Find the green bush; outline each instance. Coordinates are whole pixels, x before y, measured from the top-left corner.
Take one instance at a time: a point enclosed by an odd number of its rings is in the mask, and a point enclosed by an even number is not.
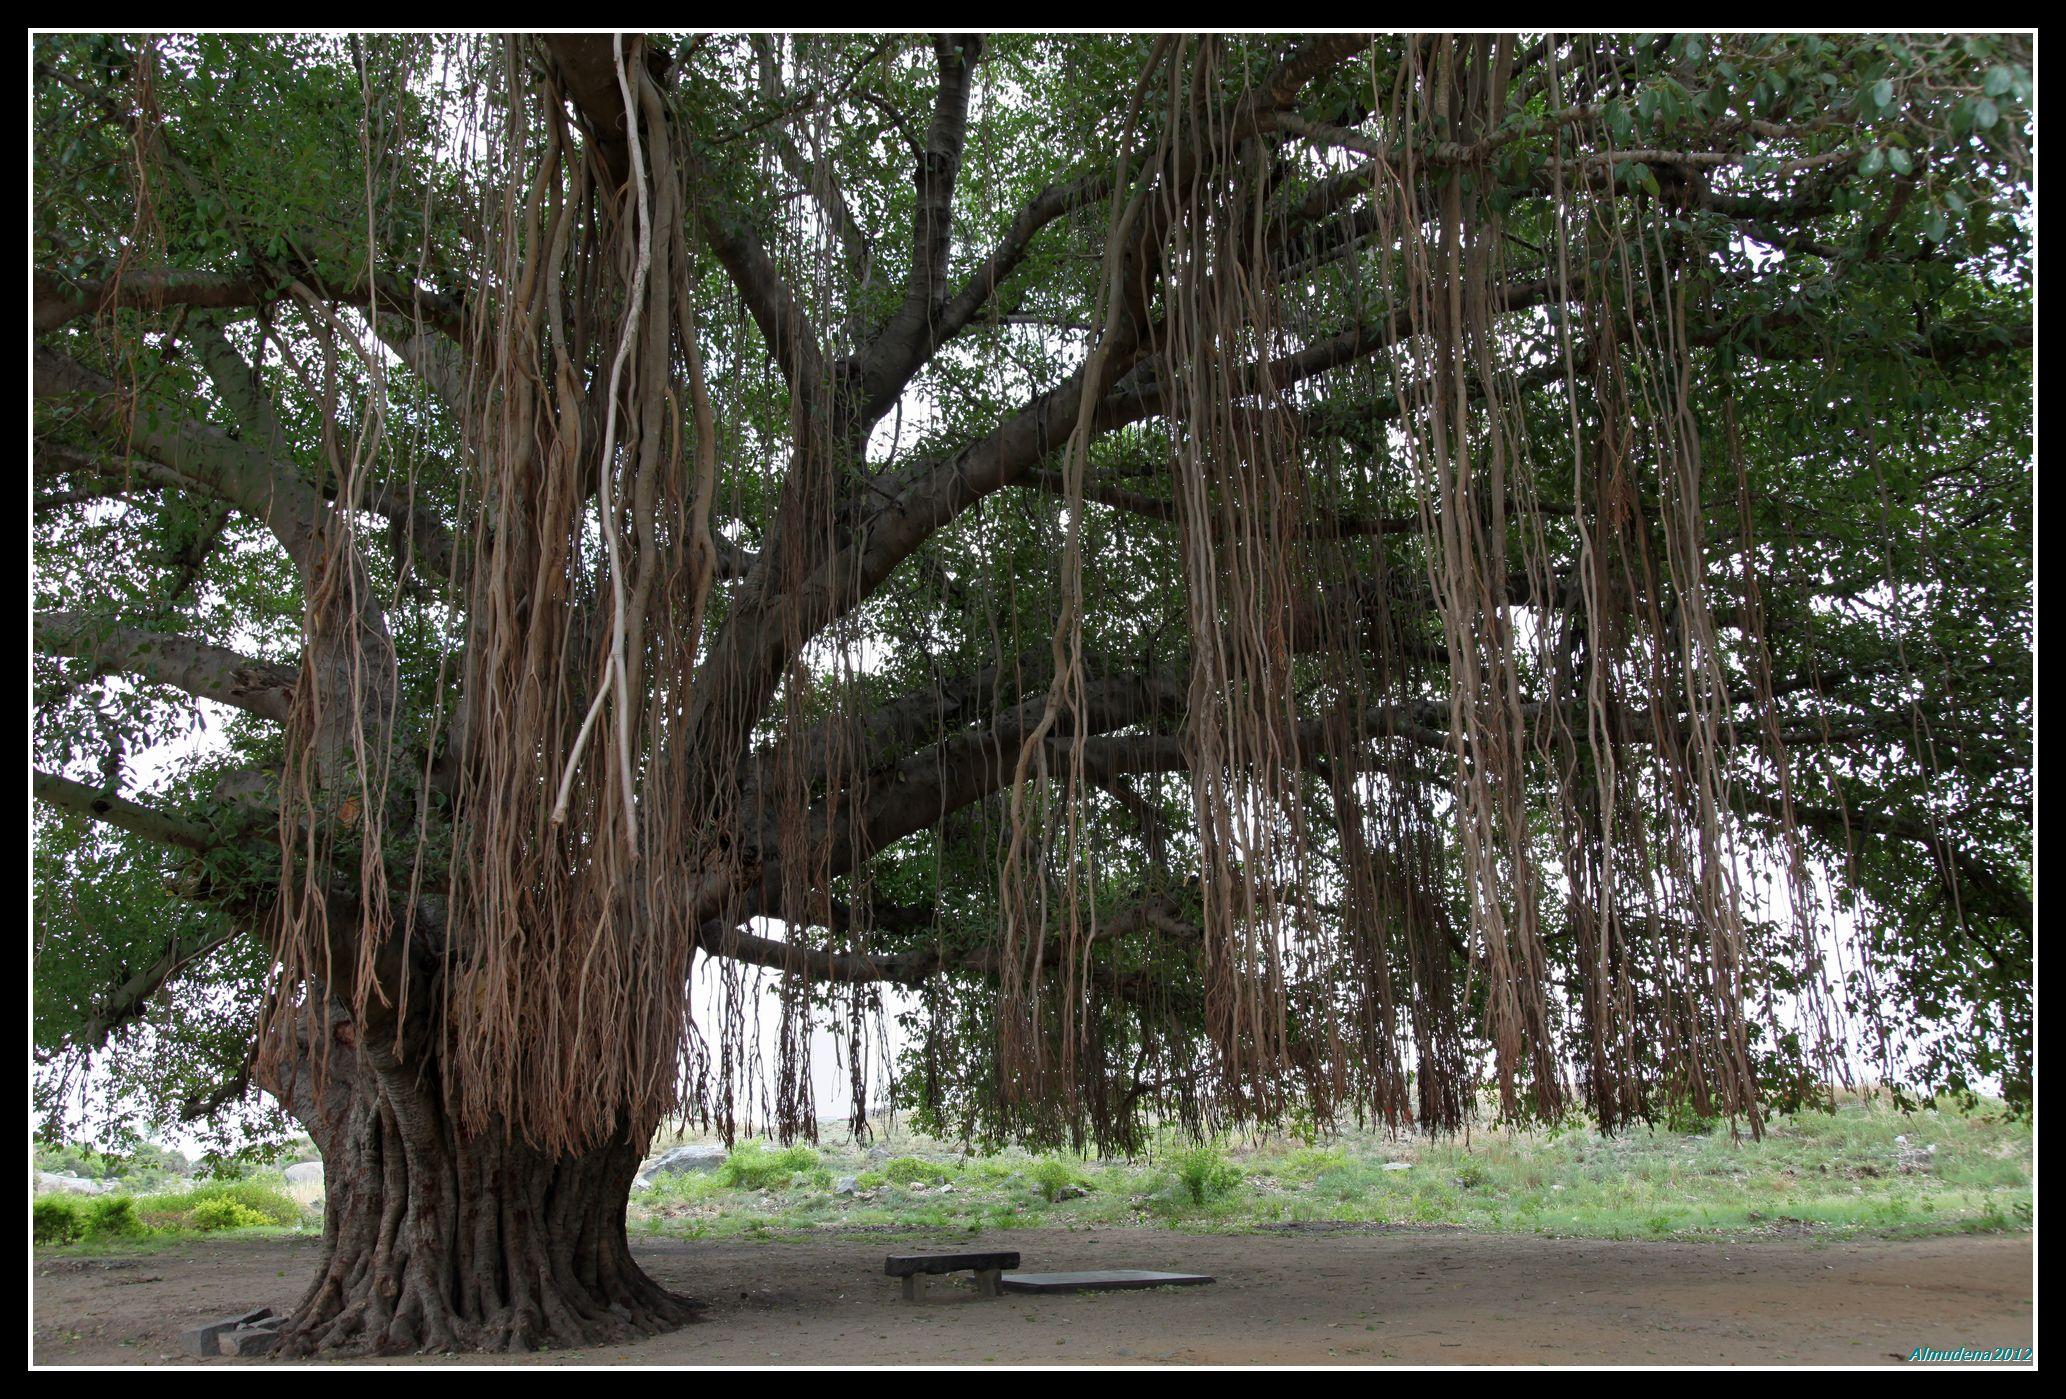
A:
[[[97,1241],[140,1237],[148,1231],[138,1213],[134,1199],[127,1196],[109,1196],[95,1199],[87,1206],[84,1223],[86,1237]]]
[[[1220,1149],[1213,1145],[1200,1145],[1177,1152],[1171,1159],[1171,1167],[1189,1199],[1195,1205],[1209,1204],[1231,1193],[1241,1183],[1240,1169],[1228,1161]]]
[[[734,1148],[717,1173],[724,1184],[738,1189],[757,1190],[789,1185],[798,1174],[811,1174],[819,1168],[819,1158],[814,1150],[801,1145],[770,1152],[758,1142],[744,1142]]]
[[[76,1242],[85,1237],[85,1217],[78,1205],[72,1200],[60,1197],[48,1197],[35,1200],[33,1204],[33,1237],[36,1244],[66,1244]]]
[[[1711,1136],[1722,1126],[1722,1119],[1716,1114],[1699,1112],[1684,1102],[1674,1102],[1667,1107],[1666,1126],[1671,1133],[1693,1136]]]
[[[189,1211],[186,1222],[193,1229],[208,1232],[264,1226],[271,1222],[267,1216],[235,1199],[224,1195],[201,1201]]]
[[[1028,1172],[1030,1179],[1046,1200],[1051,1203],[1057,1201],[1063,1189],[1076,1183],[1076,1171],[1067,1162],[1055,1157],[1047,1157],[1033,1163]]]
[[[883,1172],[888,1180],[899,1185],[925,1184],[929,1185],[943,1183],[951,1180],[953,1173],[944,1166],[915,1157],[905,1156],[892,1159],[884,1164]]]
[[[134,1204],[146,1227],[177,1229],[190,1228],[252,1227],[246,1224],[208,1226],[194,1223],[194,1212],[217,1201],[237,1205],[242,1214],[256,1216],[254,1224],[288,1226],[303,1222],[304,1209],[276,1183],[255,1179],[210,1182],[185,1190],[139,1197]],[[214,1212],[218,1217],[226,1213],[218,1208]]]

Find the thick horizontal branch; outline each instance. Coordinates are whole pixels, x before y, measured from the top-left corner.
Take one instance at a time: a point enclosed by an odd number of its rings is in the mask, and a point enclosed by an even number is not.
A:
[[[224,917],[218,926],[198,935],[172,938],[149,964],[131,973],[96,998],[86,1019],[67,1039],[78,1048],[100,1050],[117,1030],[143,1017],[162,988],[181,971],[237,938],[244,929]]]
[[[37,771],[33,776],[34,797],[67,812],[94,819],[154,842],[201,854],[219,848],[224,844],[210,828],[179,816],[167,814],[61,776]]]
[[[105,622],[67,610],[35,613],[33,628],[34,646],[39,652],[88,660],[95,674],[126,673],[152,683],[166,685],[282,723],[288,716],[298,668],[248,658],[237,652],[189,637],[152,632],[117,622]]]
[[[2028,892],[2014,879],[1998,873],[1979,855],[1934,824],[1889,811],[1860,808],[1834,809],[1803,802],[1783,803],[1775,796],[1752,797],[1746,803],[1776,820],[1786,816],[1832,840],[1846,843],[1857,835],[1875,836],[1915,844],[1930,855],[1948,892],[1957,898],[1962,888],[1995,902],[2028,935],[2034,931],[2034,905]]]
[[[902,952],[865,953],[832,948],[817,948],[749,933],[738,927],[715,922],[705,924],[697,941],[705,953],[821,982],[916,985],[943,972],[995,978],[1005,966],[997,948],[990,946],[955,951],[937,946]],[[1166,895],[1148,895],[1127,904],[1096,924],[1089,934],[1092,942],[1104,942],[1148,932],[1180,945],[1203,946],[1203,930],[1185,918],[1180,904]],[[1091,980],[1123,995],[1131,989],[1125,980],[1102,968],[1092,968]],[[801,929],[817,925],[802,916],[788,926]]]
[[[33,384],[35,397],[69,399],[79,418],[110,439],[121,440],[144,457],[229,502],[248,515],[265,522],[288,553],[305,571],[316,571],[324,564],[322,543],[329,512],[316,489],[262,449],[246,444],[211,426],[191,421],[160,425],[140,410],[133,394],[60,352],[38,346],[33,357]]]
[[[416,286],[391,274],[377,274],[369,285],[363,277],[339,284],[307,272],[296,275],[251,272],[229,273],[171,268],[136,269],[112,277],[67,286],[42,269],[33,275],[32,332],[40,335],[80,318],[104,316],[118,309],[157,311],[177,307],[202,310],[254,309],[289,298],[295,281],[324,301],[364,304],[375,300],[385,310],[421,321],[456,339],[461,334],[462,318],[459,306],[448,297]]]
[[[1375,516],[1349,512],[1328,512],[1315,510],[1297,524],[1296,533],[1303,538],[1329,539],[1412,533],[1421,528],[1419,519],[1411,516]],[[1178,506],[1175,499],[1132,490],[1093,477],[1085,479],[1081,487],[1083,497],[1088,501],[1140,517],[1176,523]],[[1019,483],[1053,495],[1066,495],[1066,483],[1059,471],[1043,468],[1028,473]],[[1210,522],[1215,532],[1223,532],[1223,523],[1216,517]]]
[[[138,402],[138,396],[60,352],[38,345],[33,360],[34,396],[68,401],[78,420],[111,442],[122,442],[125,452],[96,454],[56,445],[37,449],[37,471],[90,471],[105,477],[133,471],[151,485],[212,495],[267,526],[291,558],[308,573],[324,568],[327,535],[337,521],[322,491],[264,447],[193,419],[167,422]],[[452,571],[455,545],[449,530],[405,488],[375,483],[358,502],[359,507],[397,522],[426,575],[440,579]]]
[[[41,335],[80,317],[105,315],[117,309],[162,310],[174,307],[201,309],[251,308],[284,295],[284,289],[257,275],[173,269],[143,269],[66,288],[54,277],[38,269],[33,278],[32,331]]]

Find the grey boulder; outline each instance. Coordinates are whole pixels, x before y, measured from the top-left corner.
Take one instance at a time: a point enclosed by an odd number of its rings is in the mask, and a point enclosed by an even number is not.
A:
[[[104,1194],[115,1187],[109,1184],[66,1173],[38,1172],[36,1180],[37,1193],[64,1193],[88,1195]]]
[[[634,1182],[634,1189],[647,1189],[659,1175],[715,1171],[724,1163],[729,1153],[720,1145],[697,1146],[697,1145],[673,1147],[645,1165]]]

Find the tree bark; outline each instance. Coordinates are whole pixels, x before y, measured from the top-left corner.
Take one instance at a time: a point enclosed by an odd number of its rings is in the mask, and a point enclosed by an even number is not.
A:
[[[304,1029],[293,1049],[262,1074],[266,1085],[310,1131],[325,1160],[324,1252],[316,1275],[283,1329],[279,1354],[298,1357],[322,1352],[513,1351],[616,1343],[668,1330],[692,1319],[702,1304],[668,1291],[648,1277],[630,1255],[625,1220],[628,1197],[648,1133],[630,1131],[584,1154],[553,1157],[500,1131],[466,1134],[442,1101],[435,1064],[412,1053],[406,1067],[376,1045],[361,1043],[350,1019],[333,1013],[326,1041]]]

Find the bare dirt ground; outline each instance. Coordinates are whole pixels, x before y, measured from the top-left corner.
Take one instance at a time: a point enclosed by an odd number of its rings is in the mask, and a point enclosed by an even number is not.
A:
[[[704,1322],[630,1346],[505,1358],[513,1363],[758,1364],[1378,1364],[1382,1363],[1901,1364],[1915,1346],[2023,1347],[2033,1344],[2032,1242],[2028,1235],[1853,1242],[1631,1243],[1413,1230],[1217,1235],[1106,1229],[983,1233],[978,1247],[1021,1249],[1028,1271],[1131,1267],[1204,1271],[1220,1279],[1210,1287],[1085,1295],[984,1298],[941,1278],[919,1305],[904,1304],[881,1268],[885,1252],[972,1246],[966,1239],[827,1235],[804,1242],[635,1241],[635,1252],[659,1281],[710,1303]],[[289,1309],[317,1259],[314,1240],[244,1240],[193,1244],[132,1256],[38,1257],[34,1265],[33,1355],[38,1364],[268,1363],[180,1356],[179,1330],[257,1304]],[[427,1356],[400,1363],[435,1364],[463,1358]]]

